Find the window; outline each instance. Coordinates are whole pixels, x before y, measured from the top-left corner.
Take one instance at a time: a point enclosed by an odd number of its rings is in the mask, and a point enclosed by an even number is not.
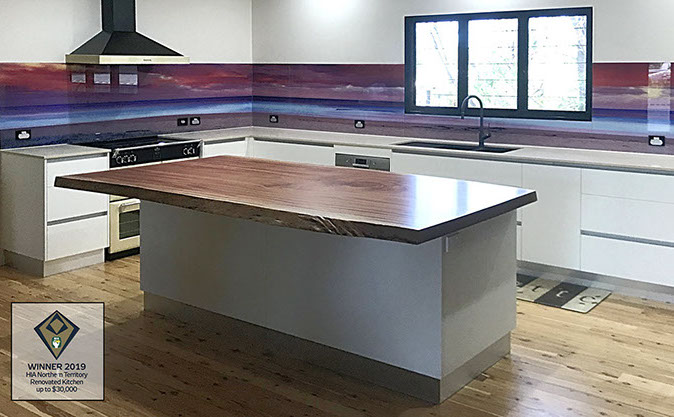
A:
[[[592,8],[560,9],[452,15],[418,16],[406,17],[406,113],[459,115],[461,102],[469,95],[478,95],[484,103],[486,116],[498,117],[579,120],[591,120],[592,89]],[[467,114],[476,115],[475,104],[471,101]]]

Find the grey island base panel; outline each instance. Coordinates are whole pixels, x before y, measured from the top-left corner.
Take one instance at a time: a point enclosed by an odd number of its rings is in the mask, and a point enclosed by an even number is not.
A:
[[[334,235],[269,225],[171,206],[143,201],[141,213],[143,248],[141,255],[141,288],[145,293],[145,309],[183,318],[189,322],[242,330],[229,333],[231,337],[250,337],[251,332],[276,354],[292,354],[313,363],[435,403],[443,401],[510,352],[510,332],[515,328],[516,306],[516,215],[513,211],[464,229],[454,234],[418,245],[364,238]]]

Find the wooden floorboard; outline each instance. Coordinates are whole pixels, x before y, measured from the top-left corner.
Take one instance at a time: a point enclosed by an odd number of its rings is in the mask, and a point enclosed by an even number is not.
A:
[[[272,416],[371,417],[494,417],[565,416],[674,417],[674,305],[615,295],[586,315],[518,301],[518,326],[513,335],[512,353],[444,403],[436,406],[289,358],[248,346],[233,337],[142,311],[143,298],[139,286],[139,258],[131,257],[85,269],[41,279],[31,278],[7,267],[0,267],[0,417],[91,416],[179,416],[268,417]],[[106,400],[101,402],[10,402],[10,304],[20,301],[105,301],[106,308]]]

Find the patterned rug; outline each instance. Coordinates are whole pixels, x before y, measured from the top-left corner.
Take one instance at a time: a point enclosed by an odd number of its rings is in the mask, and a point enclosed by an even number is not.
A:
[[[606,290],[586,287],[581,285],[522,275],[517,275],[517,299],[544,305],[582,313],[588,313],[608,297],[612,293]]]

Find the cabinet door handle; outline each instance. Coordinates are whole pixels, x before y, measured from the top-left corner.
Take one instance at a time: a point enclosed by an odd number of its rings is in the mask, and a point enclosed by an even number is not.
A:
[[[130,202],[126,203],[120,204],[119,208],[119,212],[122,213],[132,211],[136,211],[140,210],[140,203],[138,202]]]

